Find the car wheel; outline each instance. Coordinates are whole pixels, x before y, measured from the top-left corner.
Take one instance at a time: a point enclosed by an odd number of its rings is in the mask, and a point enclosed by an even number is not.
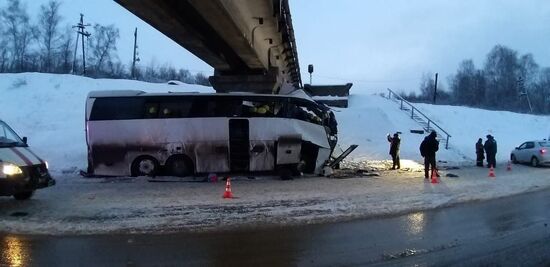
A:
[[[513,164],[517,164],[518,162],[515,155],[513,153],[511,156],[511,160]]]
[[[191,163],[190,162],[186,157],[182,156],[171,157],[167,162],[166,165],[169,175],[180,177],[182,177],[189,176],[193,174],[193,168]]]
[[[531,162],[531,166],[536,167],[539,165],[539,161],[536,157],[532,157]]]
[[[146,176],[153,177],[157,174],[159,167],[158,161],[152,157],[148,156],[141,156],[143,157],[139,157],[133,162],[131,170],[132,170],[132,176]]]
[[[26,192],[22,192],[14,194],[13,197],[17,200],[27,200],[31,198],[34,193],[34,191],[24,191]]]

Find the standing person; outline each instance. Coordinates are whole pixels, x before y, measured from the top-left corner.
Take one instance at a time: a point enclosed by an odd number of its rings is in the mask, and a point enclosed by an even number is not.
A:
[[[486,135],[487,139],[484,144],[484,148],[486,153],[487,159],[488,168],[492,167],[495,168],[496,166],[497,143],[493,136],[489,134],[490,135]]]
[[[425,179],[429,179],[430,167],[431,165],[431,171],[436,173],[435,174],[438,176],[436,165],[436,153],[439,147],[439,142],[436,138],[438,134],[433,130],[423,141],[420,146],[420,153],[424,159],[425,175]]]
[[[392,170],[395,170],[397,165],[397,169],[400,169],[400,158],[399,154],[400,150],[400,139],[398,133],[395,133],[391,138],[389,133],[387,136],[387,139],[390,144],[390,149],[389,153],[392,157],[393,165]]]
[[[476,165],[480,167],[483,167],[483,162],[485,158],[484,155],[484,146],[482,140],[482,138],[479,138],[476,144],[476,154],[477,158],[476,161]]]

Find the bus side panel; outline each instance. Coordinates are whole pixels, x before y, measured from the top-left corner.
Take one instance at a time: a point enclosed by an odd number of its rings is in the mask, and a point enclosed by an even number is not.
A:
[[[196,143],[193,150],[196,171],[197,173],[220,172],[229,172],[230,170],[229,164],[228,141],[213,141],[211,142],[204,142]]]
[[[275,141],[250,140],[250,146],[249,151],[251,151],[250,156],[250,171],[271,171],[275,169]]]
[[[320,147],[330,148],[326,131],[323,126],[294,119],[276,118],[249,118],[250,126],[250,140],[278,140],[280,136],[298,135],[302,135],[302,140],[310,142]]]
[[[182,148],[181,154],[188,156],[193,162],[196,172],[224,172],[229,170],[227,151],[228,151],[228,140],[227,118],[191,118],[187,119],[146,119],[126,120],[88,121],[88,131],[90,152],[93,164],[93,170],[95,175],[129,175],[132,162],[139,156],[150,156],[155,158],[163,166],[166,161],[174,152],[172,148],[174,144],[181,144]]]
[[[325,129],[323,126],[295,119],[275,118],[250,118],[250,140],[277,140],[281,137],[297,135],[301,135],[303,141],[317,147],[319,149],[306,149],[302,148],[302,153],[311,153],[311,155],[300,155],[304,159],[310,159],[308,163],[310,172],[315,173],[320,173],[322,166],[330,158],[330,147],[327,134]],[[272,160],[275,164],[275,159]]]

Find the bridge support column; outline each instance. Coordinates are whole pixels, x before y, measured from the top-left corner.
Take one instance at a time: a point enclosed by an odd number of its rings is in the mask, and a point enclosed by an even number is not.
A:
[[[217,72],[212,76],[209,77],[210,83],[218,93],[236,92],[246,92],[266,94],[272,94],[277,93],[280,89],[282,82],[280,75],[278,75],[278,69],[274,68],[263,74],[244,74],[235,75],[221,74]]]

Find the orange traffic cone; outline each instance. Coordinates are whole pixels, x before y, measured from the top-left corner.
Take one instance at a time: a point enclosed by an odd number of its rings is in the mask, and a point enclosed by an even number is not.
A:
[[[437,171],[436,169],[432,169],[431,182],[433,184],[437,184],[438,182],[437,175],[438,177]]]
[[[490,168],[488,177],[495,178],[496,176],[494,170],[495,169],[491,166]]]
[[[507,166],[507,171],[512,171],[512,168],[511,163],[509,160]]]
[[[230,177],[227,177],[226,185],[225,190],[225,191],[222,197],[225,199],[226,198],[231,198],[229,199],[233,198],[233,195],[231,190],[231,186]]]

